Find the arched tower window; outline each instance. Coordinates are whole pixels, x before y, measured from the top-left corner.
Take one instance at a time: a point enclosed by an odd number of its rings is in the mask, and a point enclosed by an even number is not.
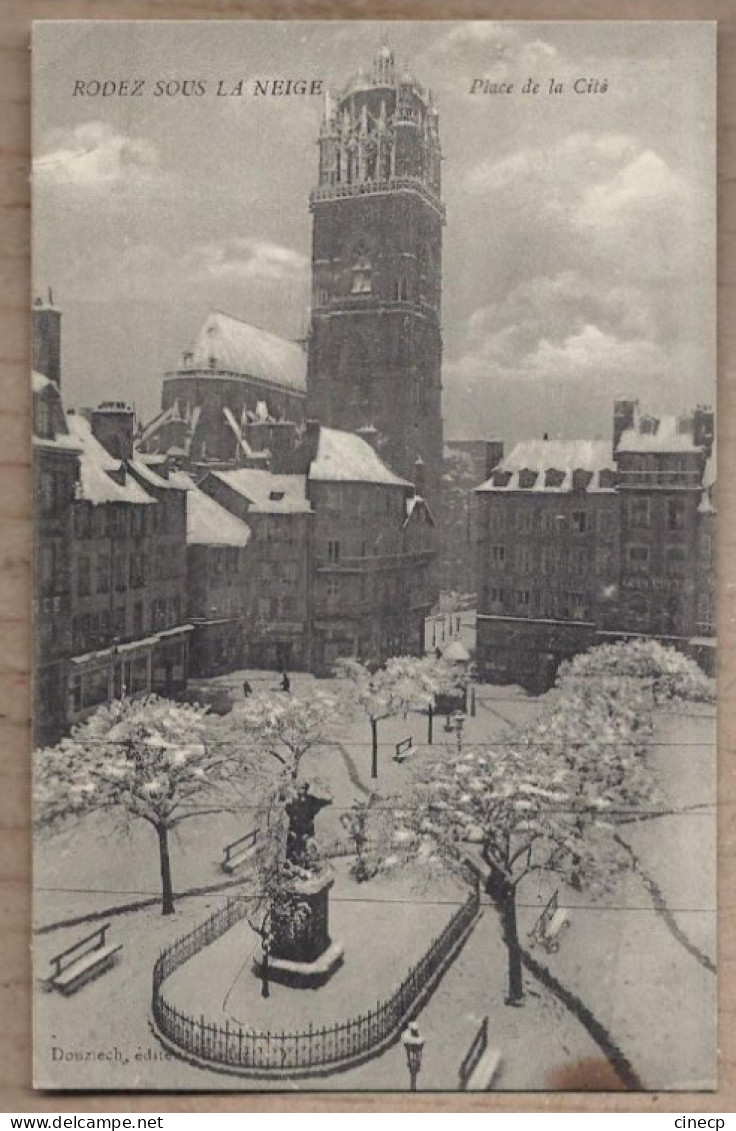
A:
[[[404,267],[400,267],[397,271],[395,285],[395,299],[398,301],[409,301],[410,297],[410,286],[407,272]]]
[[[352,269],[351,294],[370,294],[372,291],[372,268],[367,249],[364,245],[360,245],[356,250],[355,258]]]

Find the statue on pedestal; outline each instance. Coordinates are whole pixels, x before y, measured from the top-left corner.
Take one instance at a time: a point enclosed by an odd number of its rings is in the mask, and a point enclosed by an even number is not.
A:
[[[331,804],[331,799],[312,794],[308,783],[303,783],[283,807],[289,821],[286,836],[284,871],[286,878],[270,908],[271,930],[270,951],[266,960],[270,979],[294,986],[318,985],[327,980],[342,961],[343,947],[332,941],[329,934],[328,898],[334,879],[331,867],[318,859],[315,842],[315,817],[322,809]]]

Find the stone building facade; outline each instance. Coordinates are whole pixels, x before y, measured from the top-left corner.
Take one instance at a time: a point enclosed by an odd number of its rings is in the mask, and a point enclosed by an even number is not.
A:
[[[52,742],[101,704],[123,696],[154,692],[173,696],[185,690],[188,671],[188,639],[191,628],[186,621],[186,506],[184,492],[170,489],[164,478],[138,462],[133,453],[133,415],[128,406],[115,401],[89,413],[64,412],[60,389],[61,316],[50,318],[44,304],[34,304],[34,356],[57,380],[39,372],[33,375],[34,473],[38,502],[35,526],[34,585],[35,680],[34,685],[34,743]]]
[[[71,652],[74,584],[72,569],[72,514],[79,478],[80,447],[69,433],[58,383],[35,370],[32,376],[33,476],[35,507],[33,569],[33,630],[35,665],[33,689],[33,721],[34,745],[41,746],[54,742],[65,730],[67,711],[67,659]]]
[[[311,667],[311,561],[313,513],[306,492],[305,476],[296,474],[281,474],[267,470],[242,468],[208,473],[199,483],[201,491],[249,527],[252,535],[245,562],[249,591],[248,614],[241,641],[243,666],[255,668],[303,670]]]
[[[495,440],[479,440],[457,439],[446,440],[444,446],[441,506],[438,518],[439,576],[441,590],[462,595],[475,595],[478,587],[477,566],[477,529],[478,507],[475,489],[479,482],[485,481],[503,456],[503,442]]]
[[[392,655],[422,654],[424,647],[424,622],[433,601],[434,521],[423,497],[415,495],[413,486],[393,473],[376,454],[366,440],[354,434],[322,427],[307,476],[307,492],[314,512],[313,597],[313,669],[319,673],[329,673],[340,656],[356,656],[364,662],[379,665]]]
[[[706,597],[698,598],[697,588],[712,594],[712,573],[702,565],[708,549],[707,532],[711,496],[704,483],[713,440],[713,415],[702,407],[688,417],[659,419],[641,414],[635,401],[615,403],[613,441],[531,441],[518,444],[476,491],[479,502],[478,664],[484,679],[518,682],[537,691],[550,686],[560,662],[602,640],[637,635],[652,636],[694,653],[694,637],[712,634],[713,622],[698,621],[697,610],[706,606]]]

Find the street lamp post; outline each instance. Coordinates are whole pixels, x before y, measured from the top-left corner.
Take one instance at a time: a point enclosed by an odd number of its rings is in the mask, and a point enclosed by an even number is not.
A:
[[[405,1048],[410,1081],[410,1091],[417,1091],[417,1078],[421,1068],[422,1057],[425,1040],[419,1033],[418,1026],[414,1023],[410,1023],[402,1034],[402,1042]]]

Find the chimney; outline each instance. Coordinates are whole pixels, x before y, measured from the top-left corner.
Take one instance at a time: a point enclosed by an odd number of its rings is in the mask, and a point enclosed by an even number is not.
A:
[[[613,452],[617,449],[622,436],[625,431],[634,427],[638,408],[638,401],[626,399],[616,399],[614,403],[613,426]]]
[[[695,446],[704,448],[706,457],[711,457],[715,435],[714,414],[713,410],[710,406],[698,405],[695,410],[693,418],[693,441]]]
[[[114,459],[127,460],[132,458],[135,423],[135,415],[130,405],[120,401],[103,402],[91,412],[90,421],[93,435]]]
[[[53,295],[49,287],[47,303],[40,296],[35,299],[32,312],[32,347],[33,369],[46,377],[60,388],[61,370],[61,312],[53,306]]]
[[[415,459],[414,470],[414,481],[415,495],[424,498],[426,486],[425,473],[425,463],[420,455]]]
[[[319,421],[310,419],[305,422],[301,441],[295,451],[293,473],[308,475],[311,464],[316,457],[319,445],[320,427]]]
[[[372,425],[362,425],[357,431],[357,435],[359,436],[372,447],[374,451],[378,452],[379,442],[379,431]]]
[[[504,455],[504,442],[499,440],[491,440],[486,442],[485,447],[485,478],[488,479],[491,475],[493,471],[503,459]]]

